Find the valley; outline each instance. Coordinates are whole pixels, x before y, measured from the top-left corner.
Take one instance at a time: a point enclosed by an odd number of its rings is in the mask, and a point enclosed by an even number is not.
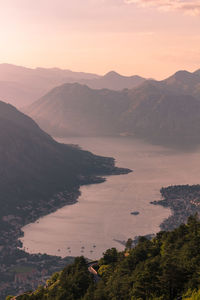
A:
[[[79,84],[66,84],[53,90],[42,99],[30,106],[37,115],[46,112],[47,119],[40,126],[49,132],[63,136],[53,125],[51,131],[47,118],[57,122],[59,117],[59,127],[67,137],[54,139],[39,128],[35,122],[10,105],[0,102],[0,156],[2,181],[0,183],[2,208],[0,214],[1,218],[0,229],[2,233],[0,241],[0,276],[1,280],[0,294],[3,298],[10,293],[15,294],[34,289],[40,284],[45,285],[45,281],[53,272],[61,270],[65,265],[73,261],[74,257],[83,255],[92,260],[99,259],[108,248],[113,247],[122,251],[128,239],[138,240],[139,236],[153,237],[160,229],[170,230],[185,222],[190,215],[199,212],[199,166],[200,152],[198,136],[199,120],[199,101],[192,95],[174,93],[172,81],[170,91],[165,89],[162,82],[147,81],[132,90],[114,91],[104,89],[94,90]],[[71,102],[67,108],[67,116],[64,110],[66,95]],[[66,119],[72,128],[65,127]],[[42,119],[35,117],[39,124]],[[187,122],[183,119],[187,113]],[[198,75],[193,76],[198,82]],[[176,118],[176,128],[173,126]],[[116,110],[112,114],[113,106]],[[131,127],[135,128],[133,133]],[[106,101],[106,105],[101,105]]]
[[[77,0],[73,1],[59,0],[45,0],[39,1],[13,0],[1,1],[0,18],[1,28],[0,45],[0,300],[200,300],[200,59],[200,0]]]
[[[11,292],[16,294],[25,289],[31,289],[44,281],[45,276],[49,276],[54,271],[59,269],[72,259],[71,258],[63,259],[58,257],[38,254],[34,255],[29,255],[22,250],[22,245],[18,239],[23,235],[21,228],[28,223],[36,221],[40,217],[46,215],[65,205],[75,203],[79,194],[79,190],[80,186],[94,183],[100,183],[105,180],[103,176],[112,174],[114,175],[130,173],[132,170],[119,168],[115,167],[115,163],[113,158],[103,157],[98,156],[72,145],[65,145],[57,142],[46,133],[40,129],[36,123],[27,116],[18,111],[15,107],[0,101],[0,173],[1,177],[0,186],[0,203],[1,207],[0,214],[0,297],[4,298],[7,294]],[[34,279],[34,274],[37,274],[37,279]]]

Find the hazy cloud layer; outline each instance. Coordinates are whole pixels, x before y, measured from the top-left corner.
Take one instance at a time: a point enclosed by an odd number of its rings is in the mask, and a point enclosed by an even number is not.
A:
[[[200,15],[200,0],[125,0],[123,1],[127,4],[138,4],[138,5],[146,7],[147,6],[154,6],[160,9],[169,11],[173,11],[178,10],[182,11],[187,14],[194,15]]]

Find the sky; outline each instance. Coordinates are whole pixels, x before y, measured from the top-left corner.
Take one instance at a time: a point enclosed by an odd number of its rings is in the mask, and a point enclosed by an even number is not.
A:
[[[57,67],[65,69],[103,74],[109,71],[114,70],[124,75],[133,75],[137,74],[149,78],[162,79],[179,70],[195,71],[200,68],[200,0],[0,0],[0,63],[10,63],[30,67]]]

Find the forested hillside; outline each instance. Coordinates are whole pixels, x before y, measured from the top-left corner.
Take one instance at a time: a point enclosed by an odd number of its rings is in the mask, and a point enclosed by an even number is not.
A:
[[[62,272],[54,274],[45,287],[39,287],[36,291],[27,293],[16,298],[19,300],[34,300],[38,299],[43,300],[69,300],[137,300],[142,299],[147,300],[164,299],[162,300],[183,299],[200,299],[195,296],[200,294],[197,291],[200,285],[200,278],[199,274],[200,270],[200,222],[197,215],[188,218],[188,223],[170,232],[160,232],[151,241],[144,237],[140,238],[136,247],[131,250],[131,241],[127,242],[126,250],[123,252],[119,252],[114,248],[107,250],[99,261],[98,266],[99,281],[95,283],[92,276],[88,271],[88,266],[86,260],[82,257],[76,258],[74,264],[66,267]]]

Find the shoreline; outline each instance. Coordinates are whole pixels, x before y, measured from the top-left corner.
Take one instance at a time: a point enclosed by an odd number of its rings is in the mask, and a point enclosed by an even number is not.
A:
[[[17,229],[11,238],[13,243],[15,241],[15,248],[12,249],[20,252],[22,256],[21,260],[25,259],[30,265],[32,258],[34,262],[33,265],[39,265],[45,260],[47,265],[49,265],[48,271],[45,276],[38,273],[37,274],[41,281],[37,282],[41,284],[45,284],[44,278],[48,278],[53,273],[60,270],[68,263],[73,262],[73,257],[67,256],[63,258],[56,256],[44,254],[30,254],[23,249],[19,248],[20,238],[24,236],[22,229],[25,225],[35,222],[40,218],[54,212],[67,205],[72,205],[78,202],[78,199],[81,194],[80,187],[84,185],[96,184],[101,183],[106,181],[106,178],[97,176],[93,176],[90,180],[75,187],[73,191],[69,192],[66,191],[58,193],[53,197],[55,204],[50,198],[51,208],[45,208],[45,210],[41,210],[41,206],[39,209],[40,213],[29,216],[28,221],[20,224],[19,221]],[[161,188],[160,193],[163,199],[156,201],[149,202],[154,205],[159,205],[171,209],[172,214],[160,224],[160,229],[163,230],[168,231],[176,227],[182,223],[186,223],[188,217],[193,214],[200,213],[200,185],[195,185],[191,186],[187,185],[181,185],[177,186],[170,186],[165,188]],[[146,238],[152,238],[153,234],[148,234]],[[11,292],[8,289],[4,296]],[[119,173],[118,169],[117,174],[123,174],[126,172]],[[11,224],[14,220],[10,220]],[[15,294],[18,293],[17,289]],[[0,296],[1,294],[1,288],[0,290]],[[199,195],[199,198],[196,196]]]
[[[3,216],[0,222],[1,230],[2,234],[0,238],[0,267],[5,262],[5,267],[0,269],[0,298],[4,298],[9,294],[17,294],[22,291],[22,286],[24,291],[36,288],[38,285],[45,284],[46,280],[55,272],[64,268],[67,263],[72,263],[73,257],[69,256],[63,257],[57,256],[38,253],[39,254],[30,254],[23,249],[23,245],[20,239],[24,236],[23,227],[27,225],[35,222],[39,219],[58,210],[59,209],[67,205],[72,205],[78,202],[78,199],[81,194],[80,187],[86,185],[102,183],[106,181],[106,177],[110,176],[128,174],[132,170],[111,166],[109,170],[103,174],[86,176],[79,178],[79,183],[70,191],[65,191],[57,193],[47,200],[40,201],[38,200],[37,206],[27,208],[23,208],[23,216],[11,215]],[[31,271],[28,273],[18,273],[13,270],[20,268],[28,267]],[[6,258],[11,256],[12,260],[12,263],[7,263]],[[4,278],[5,272],[10,278],[9,280]],[[25,279],[27,274],[29,279]],[[19,282],[21,286],[19,289]]]
[[[187,222],[188,218],[192,215],[199,214],[200,216],[200,185],[176,185],[172,186],[165,187],[160,189],[161,196],[161,200],[149,202],[154,205],[159,205],[171,209],[172,214],[160,224],[160,229],[163,231],[168,231],[178,227],[180,225]]]

